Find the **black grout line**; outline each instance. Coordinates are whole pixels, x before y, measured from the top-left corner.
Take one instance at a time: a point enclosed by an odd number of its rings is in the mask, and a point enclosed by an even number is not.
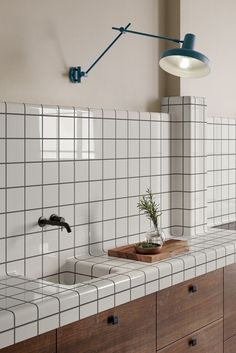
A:
[[[236,166],[236,142],[235,144],[235,159],[234,160]],[[235,124],[234,135],[236,138],[236,126]],[[234,202],[235,208],[236,211],[236,197],[235,200],[235,204]],[[236,186],[235,185],[235,187],[236,187]]]
[[[101,221],[102,232],[101,236],[102,242],[102,252],[105,253],[104,244],[104,158],[104,137],[105,133],[104,128],[104,112],[102,108],[102,163],[102,182],[101,180],[102,186],[102,200],[101,198],[102,206],[102,213],[101,217],[102,223]]]
[[[114,229],[115,233],[114,235],[115,237],[115,247],[117,247],[117,133],[117,112],[115,109],[115,196],[114,194],[115,198],[115,231]]]
[[[73,199],[74,203],[73,208],[73,221],[75,225],[76,219],[76,211],[75,207],[76,203],[76,185],[75,181],[76,177],[76,169],[75,163],[77,147],[75,139],[77,130],[77,126],[75,117],[76,115],[75,111],[75,107],[73,107],[74,116],[73,129],[74,130],[73,133],[74,138],[73,149],[74,158],[73,165],[73,194],[74,192]],[[73,242],[74,244],[74,250],[76,246],[76,228],[74,228],[73,236],[74,236]],[[74,257],[75,255],[75,249],[74,251]]]
[[[6,141],[4,140],[11,141],[35,141],[39,142],[43,140],[48,141],[56,141],[57,139],[56,137],[50,138],[45,138],[41,137],[41,138],[36,137],[32,138],[25,137],[0,137],[0,141]],[[149,142],[150,140],[153,141],[157,141],[160,139],[156,137],[149,137],[151,138],[143,137],[131,137],[127,138],[123,137],[117,137],[117,141],[122,141],[120,142],[127,141],[145,141]],[[114,141],[114,137],[102,137],[102,134],[100,137],[78,138],[73,138],[76,142],[91,141]],[[175,140],[176,141],[182,141],[182,138],[164,137],[163,136],[163,141]],[[62,141],[71,141],[72,137],[68,137],[66,138],[64,137],[59,139]],[[234,141],[234,139],[227,139],[222,138],[217,140],[222,141]],[[183,138],[186,142],[192,139],[188,137]],[[203,141],[203,138],[196,138],[197,141]],[[161,121],[157,123],[165,124],[164,123],[166,122]],[[145,121],[145,122],[150,124],[149,120]],[[133,120],[129,119],[129,123]],[[142,122],[143,122],[140,118],[140,124]],[[208,139],[208,141],[214,140],[212,139]],[[198,122],[196,122],[196,124],[201,124]],[[154,123],[154,120],[150,122]],[[136,121],[138,124],[139,120]],[[168,126],[169,124],[171,122],[168,122]]]
[[[220,149],[222,153],[222,125],[220,127]],[[223,178],[222,167],[222,158],[223,158],[221,154],[221,184],[223,179],[222,176]],[[221,215],[222,215],[223,212],[223,205],[221,202]],[[221,186],[221,199],[223,196],[223,191]],[[222,217],[222,216],[221,217],[221,222],[223,222]],[[222,121],[220,122],[222,123]]]
[[[139,196],[141,193],[141,185],[140,181],[141,175],[141,145],[139,141],[139,158],[138,162],[139,162],[138,168],[138,172],[139,188]],[[141,213],[139,208],[138,211],[138,221],[139,239],[139,243],[141,240]],[[138,128],[139,140],[141,136],[141,127],[140,118],[140,114],[139,112],[138,119]],[[150,143],[150,189],[151,187],[151,141]],[[150,126],[150,132],[151,130],[151,124]],[[151,136],[151,131],[150,134]]]
[[[184,123],[185,119],[184,102],[184,97],[182,97],[182,118],[183,122],[182,127],[182,147],[181,145],[182,151],[182,156],[185,156],[185,151],[186,153],[184,146],[184,136],[185,136],[184,132],[184,128],[185,124]],[[184,193],[185,190],[184,185],[185,185],[184,180],[184,173],[185,167],[184,158],[182,158],[182,208],[186,207],[185,206],[185,202]],[[184,210],[182,210],[182,227],[182,231],[181,235],[183,236],[184,235],[185,217]]]
[[[24,209],[18,209],[20,210],[15,210],[2,213],[0,213],[0,215],[11,215],[24,213]],[[116,199],[118,200],[136,199],[141,196],[142,196],[142,194],[140,195],[134,195],[126,197],[120,197]],[[167,211],[171,210],[180,209],[192,210],[195,208],[172,207],[174,208],[163,208],[163,211]],[[170,191],[166,191],[166,192],[155,193],[153,194],[157,196],[164,195],[168,195],[172,192]],[[57,203],[56,205],[52,205],[50,206],[44,207],[44,210],[50,210],[53,208],[59,207]],[[26,209],[26,212],[33,212],[41,210],[41,208],[35,208],[31,209]],[[102,203],[101,199],[98,200],[90,201],[89,204],[93,204]],[[61,207],[67,207],[72,206],[74,205],[73,203],[69,204],[67,204],[61,203]],[[80,203],[76,203],[75,205],[87,205],[89,203],[87,202],[82,202]],[[206,189],[202,189],[200,190],[196,190],[196,193],[201,193],[205,191],[206,191]],[[178,193],[178,194],[182,193],[181,189],[179,190],[174,190],[173,193]],[[185,194],[190,194],[193,192],[191,191],[184,191]],[[115,201],[114,197],[113,199],[104,199],[107,201]],[[222,200],[224,200],[230,200],[235,198],[226,198]],[[222,201],[216,199],[214,202],[217,202]],[[204,207],[199,207],[196,209],[200,209]],[[135,213],[131,215],[139,215]],[[212,203],[210,200],[208,203]],[[91,221],[92,224],[95,221]],[[117,218],[121,218],[123,217],[119,217]]]
[[[170,198],[170,206],[171,210],[170,215],[170,224],[172,227],[173,223],[173,209],[172,211],[173,205],[173,181],[172,177],[173,173],[173,157],[171,157],[170,160],[170,191],[171,189]],[[170,137],[172,137],[173,129],[172,124],[170,124]],[[170,108],[169,103],[170,99],[168,96],[168,115],[170,112]],[[170,149],[172,152],[172,145],[173,141],[171,139],[170,141]]]
[[[26,163],[25,165],[26,159],[26,139],[25,141],[26,133],[26,117],[25,115],[26,111],[26,107],[24,103],[24,172],[23,170],[24,176],[23,174],[24,182],[24,197],[23,195],[24,201],[23,199],[24,205],[24,275],[26,276],[27,271],[26,264],[27,253],[26,234],[26,211],[27,207],[26,194],[26,187],[25,189],[26,181]]]
[[[187,159],[202,158],[206,156],[204,155],[197,155],[195,156],[178,154],[174,155],[170,154],[168,155],[164,155],[162,156],[158,155],[151,157],[153,159],[163,159],[168,161],[169,158],[183,158]],[[7,163],[3,162],[0,162],[0,165],[6,165],[4,164],[13,165],[20,165],[25,163],[22,161],[8,161]],[[138,160],[139,156],[133,156],[131,157],[127,156],[129,157],[119,157],[115,159],[117,160],[123,161],[136,159]],[[108,161],[114,161],[116,160],[113,158],[103,158],[105,159],[100,158],[96,158],[91,161],[97,162]],[[48,164],[56,164],[58,160],[49,160],[49,159],[45,161],[46,166]],[[40,164],[40,160],[33,160],[31,161],[27,161],[26,164]],[[61,159],[60,163],[73,163],[73,159],[68,160],[64,159]],[[75,163],[76,162],[88,162],[89,160],[90,159],[79,158],[81,159],[76,159]],[[223,156],[227,156],[230,155],[235,156],[235,153],[230,153],[224,154],[222,153]],[[150,159],[150,157],[151,156],[142,156],[141,160],[142,159]],[[208,154],[207,157],[213,157],[214,155],[212,154]],[[221,154],[215,155],[217,156],[221,157]],[[129,140],[128,140],[124,142],[131,141]],[[177,140],[180,141],[181,143],[181,140]],[[155,140],[158,141],[160,140]]]
[[[130,196],[129,193],[130,192],[129,187],[129,158],[130,150],[129,145],[130,129],[129,122],[130,122],[129,118],[129,114],[127,110],[126,115],[127,113],[127,161],[126,165],[127,171],[127,195]],[[127,241],[128,245],[130,243],[129,238],[129,222],[125,222],[127,223],[126,227],[127,231]],[[127,198],[127,206],[126,204],[127,210],[127,215],[129,218],[129,198]]]
[[[164,149],[162,145],[163,143],[163,124],[161,120],[160,125],[160,155],[162,155]],[[162,170],[163,172],[163,167],[162,163],[163,161],[164,160],[160,159],[160,190],[162,190],[163,182],[163,177]],[[162,195],[161,192],[159,198],[160,198],[160,202],[161,212],[163,208],[162,204],[163,198],[162,199]],[[160,227],[162,227],[162,219],[160,216]]]
[[[44,216],[44,151],[44,142],[42,139],[41,150],[41,166],[42,190],[42,203],[41,216]],[[41,233],[42,248],[41,261],[41,271],[43,277],[44,269],[43,259],[44,243],[44,231],[42,226]],[[44,109],[42,105],[41,125],[42,132],[42,136],[44,136],[44,122],[43,115]]]
[[[97,116],[93,113],[93,109],[87,108],[86,112],[81,110],[82,114],[83,117],[88,118],[90,113],[92,113],[93,115],[93,119],[100,120],[102,119],[102,109],[100,109],[101,111],[101,117]],[[147,113],[148,112],[137,112],[137,114],[140,114],[141,118],[140,120],[145,122],[149,121],[149,117]],[[173,123],[178,123],[179,121],[174,118],[172,121],[172,117],[166,117],[164,116],[163,121],[166,123],[170,122]],[[9,113],[8,111],[8,116],[11,120],[11,116],[15,117],[16,116],[22,116],[25,114],[23,113]],[[26,111],[26,119],[30,118],[31,119],[40,115],[40,113],[36,114],[28,114]],[[121,112],[117,110],[117,120],[123,121],[127,120],[127,117],[120,117],[119,113]],[[65,115],[61,114],[61,118],[74,119],[73,110],[72,108],[71,116],[63,116]],[[46,118],[57,118],[57,116],[55,113],[54,115],[44,114],[45,119]],[[159,122],[162,120],[159,118],[153,118],[156,116],[152,114],[152,121],[155,121]],[[174,107],[177,106],[182,106],[182,104],[177,104],[179,105],[169,103],[169,105]],[[132,121],[136,121],[139,119],[131,117],[129,120]],[[114,118],[110,117],[106,117],[106,120],[114,120]],[[78,120],[80,120],[81,116],[81,115],[77,116],[74,117]],[[148,116],[148,118],[143,119],[143,113],[145,113],[145,116]],[[5,113],[0,113],[0,118],[3,117]],[[194,106],[194,104],[183,104],[189,106]],[[162,104],[162,107],[167,107],[168,105]],[[158,116],[160,114],[158,113],[153,113]],[[226,126],[229,123],[225,123]],[[233,123],[229,125],[235,125]],[[114,112],[114,109],[111,111]],[[232,119],[235,120],[235,118]],[[211,122],[208,123],[211,124]],[[8,104],[10,103],[5,103]],[[27,109],[27,104],[26,107]],[[197,121],[200,122],[202,121]]]
[[[230,190],[229,183],[230,180],[229,175],[229,171],[228,173],[228,195],[230,194]],[[229,168],[230,160],[229,155],[228,157],[227,164]],[[230,207],[229,200],[228,199],[228,204],[227,206],[229,212]],[[230,150],[230,144],[228,140],[228,153]],[[228,138],[230,134],[230,130],[228,125]],[[228,217],[228,223],[229,221],[229,215]],[[222,142],[223,144],[223,141]],[[223,175],[223,172],[222,173]]]
[[[152,145],[151,137],[152,133],[151,124],[151,114],[149,114],[150,118],[149,131],[148,133],[150,141],[149,145],[150,153],[149,151],[150,156],[149,165],[150,163],[149,175],[150,173],[149,180],[149,188],[153,193],[152,189],[153,185],[152,186],[151,169],[151,163],[153,150]],[[160,170],[160,190],[162,189],[161,186],[161,167]],[[149,225],[150,229],[152,226],[151,221],[150,219]],[[160,132],[160,124],[161,124],[160,122],[157,126],[159,129]],[[159,145],[161,142],[160,140]],[[161,137],[161,132],[160,135]],[[160,145],[159,148],[160,150]],[[160,154],[161,156],[161,153]],[[161,165],[161,162],[160,163]],[[146,190],[145,191],[146,193]]]
[[[194,106],[194,123],[193,121],[194,127],[194,154],[196,154],[197,148],[197,144],[196,137],[197,133],[196,118],[196,106]],[[196,159],[194,159],[194,192],[197,188],[197,179],[196,172],[197,166]],[[197,218],[196,209],[194,212],[194,222],[195,228],[194,226],[194,231],[195,237],[197,234]],[[195,210],[197,206],[197,195],[195,191],[194,194],[194,200]],[[194,98],[195,100],[196,103],[196,98]]]
[[[206,147],[206,135],[207,129],[206,112],[206,106],[203,110],[203,128],[204,150],[203,149],[205,157],[203,160],[204,180],[203,178],[204,183],[203,186],[204,190],[208,189],[207,188],[206,184],[207,174],[207,157],[206,152],[207,154]],[[205,191],[203,193],[203,202],[204,206],[207,206],[207,191]],[[207,209],[208,208],[204,209],[204,222],[207,222]],[[207,225],[203,227],[206,233],[208,231],[207,226]]]
[[[90,172],[90,140],[89,138],[88,145],[88,203],[87,207],[88,215],[88,245],[89,255],[92,255],[91,250],[91,218],[90,199],[91,185]],[[88,118],[86,119],[87,123],[87,129],[88,137],[90,137],[90,123],[91,113],[89,109],[89,111]],[[82,122],[83,124],[83,121]]]
[[[63,216],[60,214],[61,206],[61,201],[60,182],[60,161],[61,155],[60,151],[61,143],[60,145],[61,127],[60,108],[58,105],[57,110],[58,114],[57,115],[57,125],[56,123],[57,129],[57,136],[56,147],[57,161],[57,165],[58,169],[57,172],[58,186],[57,190],[58,204],[58,216]],[[58,269],[60,269],[61,265],[61,260],[60,262],[61,255],[60,257],[61,251],[60,253],[61,247],[61,241],[60,232],[61,232],[60,228],[58,228],[57,233],[58,233],[57,237],[59,252],[57,258],[58,265]],[[58,280],[60,280],[60,273],[58,276]],[[43,275],[44,277],[44,272]]]
[[[7,153],[7,140],[5,140],[5,164],[6,162],[5,169],[5,208],[7,211],[8,207],[7,197],[8,195],[7,191],[8,181],[7,183],[8,175],[8,171],[7,160],[8,162]],[[6,275],[8,272],[8,265],[7,267],[8,259],[8,248],[7,244],[8,240],[8,227],[7,212],[5,215],[5,269]],[[5,136],[9,135],[8,134],[7,117],[8,116],[7,111],[7,105],[5,102]]]
[[[23,186],[25,185],[13,186],[9,186],[5,188],[0,186],[0,190],[6,190],[4,189],[10,190],[19,189],[30,188],[34,189],[35,188],[41,188],[42,184],[39,184],[35,185],[29,185]],[[109,181],[121,180],[132,179],[138,179],[139,175],[138,174],[134,176],[116,178],[104,179],[100,179],[94,180],[96,179],[89,181],[92,183],[98,182],[102,182],[104,180],[104,182]],[[46,184],[45,182],[43,185],[47,187],[53,186],[64,185],[81,184],[85,184],[89,182],[87,181],[79,181],[74,183],[70,181],[71,182],[65,182]],[[162,173],[164,174],[153,174],[152,173],[151,178],[158,177],[166,177],[167,179],[171,176],[182,176],[183,174],[181,173],[176,173],[168,174]],[[224,185],[228,186],[229,185],[235,185],[235,183],[227,183],[223,184],[218,184],[218,186]],[[149,173],[148,175],[141,175],[140,178],[150,178],[150,177]],[[199,176],[204,176],[205,174],[206,173],[202,173],[199,172],[195,174]],[[156,192],[156,194],[165,194],[166,192],[167,191],[163,192],[159,191],[161,192]],[[184,177],[185,176],[189,176],[192,174],[190,173],[184,173]],[[76,204],[80,204],[85,202],[79,202]],[[52,206],[45,206],[46,208]],[[213,187],[210,184],[209,187]],[[37,207],[35,208],[31,208],[33,209],[37,209]],[[4,212],[0,212],[0,214],[2,213],[6,213]]]
[[[168,103],[172,106],[192,106],[196,105],[197,106],[206,107],[206,105],[204,104],[187,103],[184,103],[184,97],[179,97],[181,98],[182,98],[182,99],[181,103]],[[162,107],[166,107],[169,105],[167,104],[162,104]],[[170,98],[172,97],[168,97],[166,98]]]

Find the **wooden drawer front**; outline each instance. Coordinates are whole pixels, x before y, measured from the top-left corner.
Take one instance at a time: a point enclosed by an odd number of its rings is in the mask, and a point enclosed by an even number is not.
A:
[[[235,353],[236,351],[236,335],[230,338],[226,341],[224,343],[224,353]]]
[[[235,264],[225,267],[224,270],[224,339],[226,340],[234,335],[236,335],[236,307],[235,303],[236,293],[236,264]],[[236,349],[235,347],[235,351],[236,353]]]
[[[156,353],[156,293],[104,312],[58,329],[58,353],[146,353]],[[118,317],[119,322],[114,324],[107,322],[113,317]]]
[[[16,344],[2,349],[1,348],[0,353],[56,353],[56,330],[43,334],[32,338]]]
[[[157,348],[159,349],[181,338],[222,317],[223,315],[223,270],[218,270],[208,274],[166,289],[157,293]]]
[[[159,353],[223,353],[223,320],[220,320],[209,325],[182,339],[157,352]],[[226,353],[231,353],[230,351]]]

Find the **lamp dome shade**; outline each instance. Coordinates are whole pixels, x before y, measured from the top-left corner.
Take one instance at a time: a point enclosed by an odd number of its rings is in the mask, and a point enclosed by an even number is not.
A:
[[[198,78],[206,76],[210,73],[210,62],[208,58],[203,54],[194,50],[193,50],[195,38],[194,34],[186,34],[184,39],[182,48],[176,48],[167,50],[162,53],[159,63],[160,67],[167,72],[173,75],[185,78]]]

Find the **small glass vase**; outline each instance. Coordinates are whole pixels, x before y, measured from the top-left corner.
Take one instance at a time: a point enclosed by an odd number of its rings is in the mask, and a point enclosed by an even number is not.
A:
[[[165,242],[166,238],[165,234],[159,226],[155,227],[153,226],[146,234],[146,242],[155,244],[159,244],[162,247]]]

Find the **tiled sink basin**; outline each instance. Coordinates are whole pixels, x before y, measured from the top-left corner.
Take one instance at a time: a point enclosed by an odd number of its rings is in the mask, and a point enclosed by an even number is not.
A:
[[[215,226],[212,228],[216,228],[230,230],[236,230],[236,222],[234,221],[235,222],[226,223]]]
[[[51,282],[56,284],[69,285],[67,286],[73,285],[79,283],[83,283],[95,278],[88,275],[73,273],[75,272],[65,271],[64,271],[57,274],[46,277],[44,277],[44,280],[48,281],[46,282]]]
[[[90,281],[95,278],[100,278],[108,275],[112,273],[123,272],[126,270],[124,269],[104,264],[89,262],[91,261],[78,260],[74,258],[69,258],[66,262],[62,269],[57,273],[53,275],[42,278],[46,281],[51,282],[57,284],[67,285],[69,286]]]

